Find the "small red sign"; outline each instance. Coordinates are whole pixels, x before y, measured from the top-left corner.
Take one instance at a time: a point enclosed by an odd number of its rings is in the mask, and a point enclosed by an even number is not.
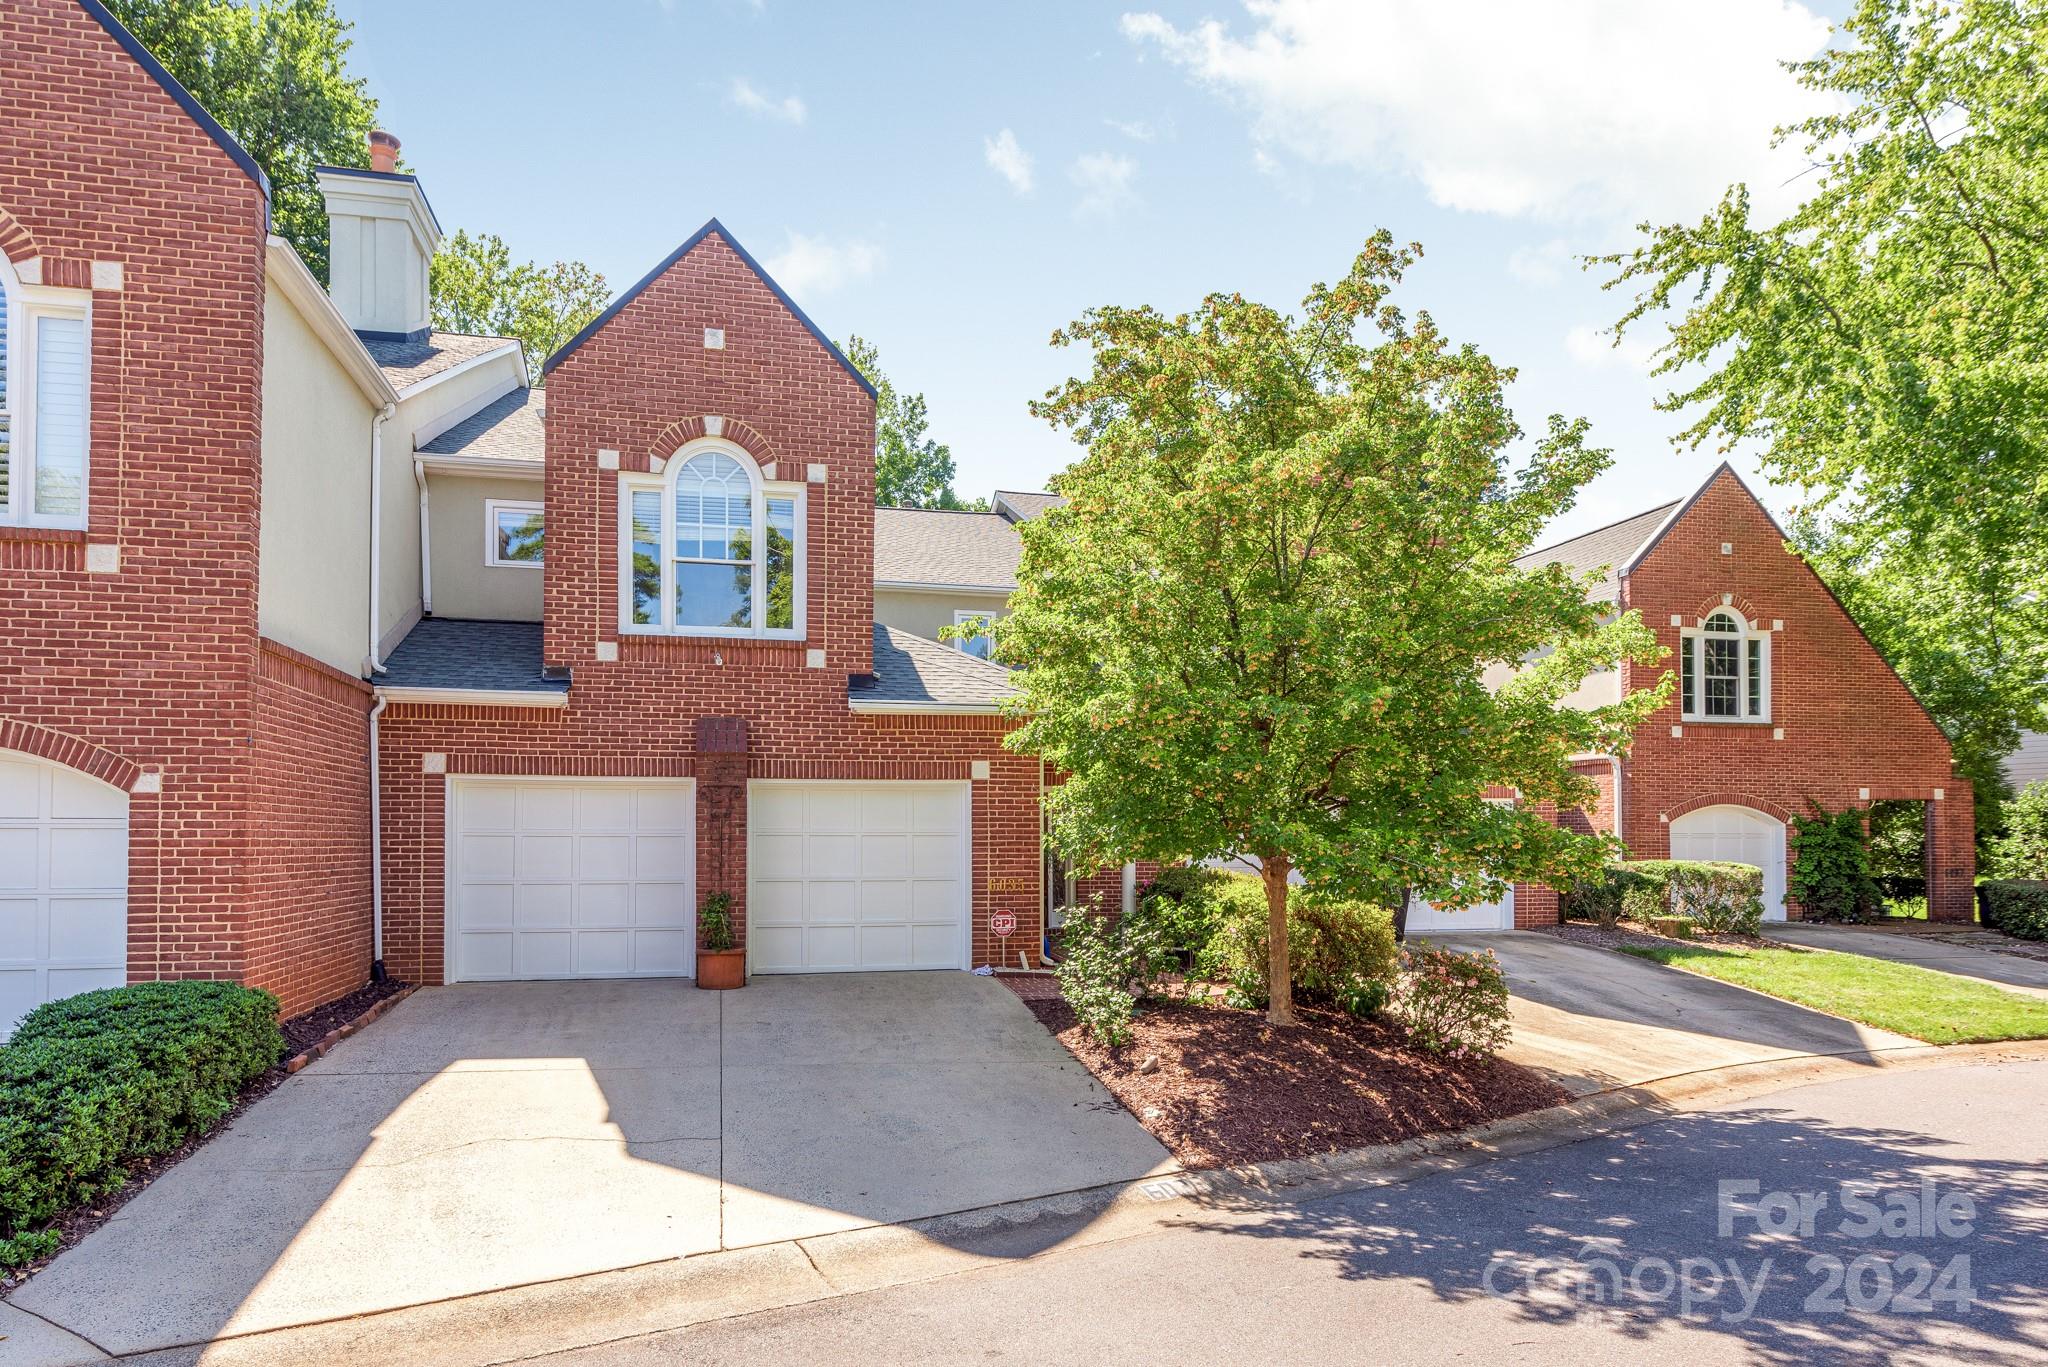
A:
[[[998,938],[1007,938],[1015,934],[1017,929],[1017,918],[1015,912],[1005,911],[992,912],[990,923],[992,934]]]

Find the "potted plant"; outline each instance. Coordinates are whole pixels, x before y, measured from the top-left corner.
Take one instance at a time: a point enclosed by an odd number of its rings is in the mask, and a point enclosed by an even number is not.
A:
[[[744,949],[735,947],[731,913],[731,893],[721,891],[707,895],[699,913],[696,959],[696,984],[701,989],[723,990],[741,988],[746,982]]]

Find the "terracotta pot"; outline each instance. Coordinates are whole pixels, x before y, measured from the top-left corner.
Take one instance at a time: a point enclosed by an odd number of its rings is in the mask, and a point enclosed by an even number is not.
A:
[[[727,990],[743,987],[746,983],[745,950],[737,948],[723,951],[698,950],[696,957],[696,984],[700,989]]]

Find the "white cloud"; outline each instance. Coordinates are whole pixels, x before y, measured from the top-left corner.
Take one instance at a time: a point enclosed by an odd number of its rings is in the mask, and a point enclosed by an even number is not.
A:
[[[1081,190],[1081,197],[1076,206],[1076,215],[1083,217],[1112,217],[1137,199],[1130,186],[1137,170],[1137,163],[1131,158],[1117,153],[1101,152],[1082,155],[1075,160],[1069,171],[1070,178]]]
[[[1647,379],[1657,362],[1654,352],[1660,344],[1660,338],[1642,335],[1640,328],[1628,336],[1617,347],[1614,337],[1603,328],[1581,323],[1569,329],[1565,337],[1565,352],[1571,360],[1588,370],[1616,370],[1635,373]]]
[[[1514,279],[1531,286],[1549,286],[1557,283],[1569,273],[1580,268],[1569,243],[1562,239],[1553,239],[1542,243],[1517,247],[1508,257],[1507,270]]]
[[[730,87],[729,96],[731,103],[750,114],[795,125],[803,124],[807,117],[807,109],[803,101],[793,94],[779,99],[773,98],[760,90],[744,77],[734,77]]]
[[[859,238],[837,242],[790,231],[782,251],[770,255],[765,262],[768,273],[793,296],[818,295],[871,275],[883,264],[882,248]]]
[[[1665,219],[1702,213],[1729,182],[1747,179],[1765,203],[1800,164],[1796,150],[1769,151],[1770,130],[1817,107],[1779,63],[1811,55],[1827,41],[1828,23],[1795,0],[1574,0],[1508,5],[1492,0],[1245,0],[1247,31],[1210,19],[1183,30],[1154,12],[1123,15],[1123,33],[1248,110],[1256,143],[1317,164],[1412,175],[1435,203],[1454,209],[1557,220]]]
[[[1033,158],[1022,149],[1011,129],[1005,127],[995,138],[984,138],[984,150],[986,163],[1007,181],[1013,191],[1020,195],[1028,194],[1034,189]]]
[[[1113,119],[1104,119],[1105,124],[1115,129],[1124,136],[1134,141],[1148,143],[1155,141],[1159,135],[1158,127],[1146,120],[1121,121]]]

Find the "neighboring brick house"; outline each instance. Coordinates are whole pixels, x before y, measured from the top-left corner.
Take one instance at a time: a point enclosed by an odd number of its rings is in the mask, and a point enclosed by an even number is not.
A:
[[[1889,799],[1924,802],[1930,915],[1941,920],[1974,919],[1974,807],[1969,783],[1955,776],[1948,739],[1814,571],[1787,547],[1784,533],[1731,468],[1723,464],[1686,501],[1662,506],[1521,558],[1521,566],[1561,563],[1580,573],[1605,571],[1594,596],[1638,612],[1672,654],[1664,663],[1596,673],[1578,695],[1594,705],[1655,685],[1667,670],[1680,676],[1675,698],[1639,728],[1626,757],[1587,756],[1576,766],[1600,788],[1595,809],[1562,818],[1581,829],[1619,833],[1636,858],[1732,859],[1764,869],[1766,914],[1773,918],[1799,914],[1787,900],[1787,821],[1817,803],[1831,812]],[[1555,892],[1522,884],[1504,903],[1462,913],[1424,912],[1420,927],[1554,924],[1558,913]]]

